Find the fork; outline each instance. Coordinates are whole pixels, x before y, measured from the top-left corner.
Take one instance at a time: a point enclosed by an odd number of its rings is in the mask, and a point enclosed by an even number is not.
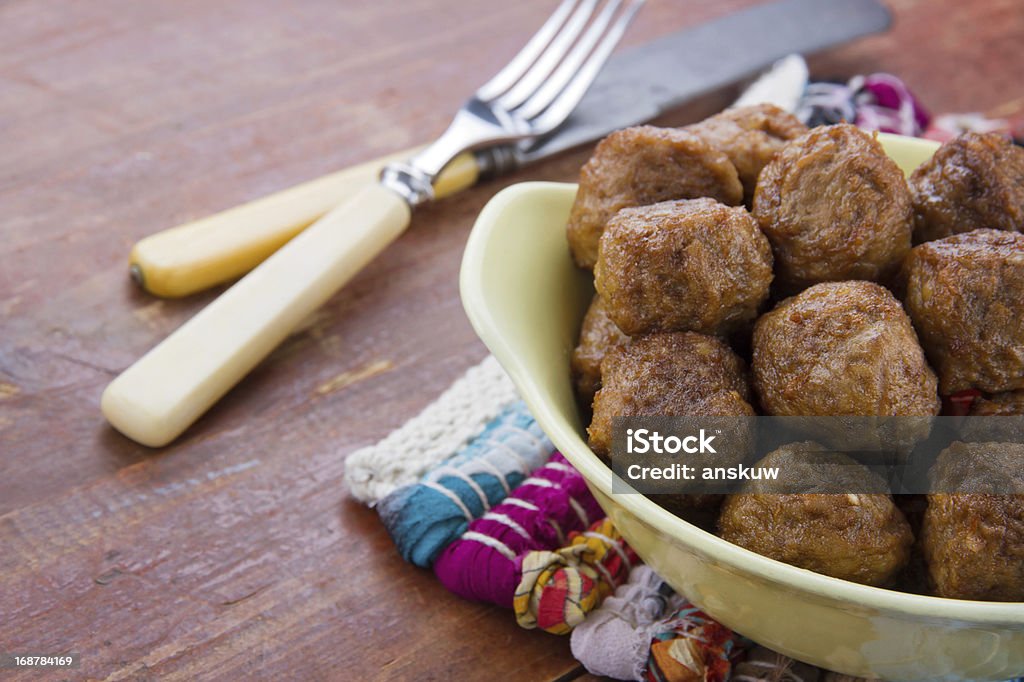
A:
[[[381,183],[403,196],[412,207],[432,199],[434,182],[445,166],[461,153],[485,147],[528,143],[551,132],[566,120],[588,89],[642,4],[644,0],[614,0],[605,4],[598,16],[587,26],[598,5],[598,0],[564,0],[522,50],[497,74],[486,83],[459,109],[447,130],[432,144],[406,162],[388,164],[382,174]],[[495,158],[508,161],[511,157],[503,155]]]
[[[524,149],[562,124],[584,95],[644,0],[564,0],[523,49],[460,108],[448,129],[431,145],[404,163],[390,164],[382,172],[379,183],[369,184],[290,241],[113,380],[102,393],[101,408],[108,421],[123,434],[147,446],[159,447],[170,443],[273,350],[300,324],[400,235],[410,224],[412,209],[434,198],[440,172],[463,153],[484,148],[496,150],[481,157],[495,164],[513,164],[515,155],[500,150]]]

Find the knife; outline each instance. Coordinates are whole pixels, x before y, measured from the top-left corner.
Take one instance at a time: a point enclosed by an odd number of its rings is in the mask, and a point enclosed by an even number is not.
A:
[[[690,99],[753,74],[775,60],[793,52],[807,54],[887,28],[891,22],[888,11],[875,0],[784,0],[761,5],[671,35],[613,56],[565,125],[552,136],[528,148],[497,148],[460,156],[443,171],[436,192],[439,198],[461,191],[484,179],[599,138],[615,129],[641,123]],[[185,296],[240,277],[359,188],[373,182],[387,163],[408,158],[419,150],[414,148],[345,169],[208,217],[156,233],[137,242],[130,255],[131,276],[151,294],[164,297]]]
[[[368,183],[347,203],[338,206],[218,298],[111,382],[101,397],[102,412],[117,430],[146,446],[159,447],[171,442],[279,344],[297,324],[346,283],[348,279],[402,233],[409,220],[410,207],[385,185]],[[558,133],[534,143],[481,150],[470,157],[469,185],[481,174],[502,172],[600,137],[614,129],[642,122],[699,93],[729,82],[795,50],[809,51],[888,26],[888,13],[873,0],[779,0],[622,54],[594,87],[600,86]],[[722,44],[742,46],[723,55]],[[733,59],[738,66],[722,66]]]

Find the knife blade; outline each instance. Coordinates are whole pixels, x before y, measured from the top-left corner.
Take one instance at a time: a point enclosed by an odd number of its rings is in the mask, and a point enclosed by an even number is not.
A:
[[[613,55],[566,123],[548,137],[520,147],[498,147],[464,155],[443,171],[437,193],[449,195],[475,184],[481,178],[490,177],[602,137],[613,130],[649,120],[694,97],[750,75],[792,52],[809,53],[887,28],[891,20],[887,9],[875,0],[776,0],[699,25]],[[387,161],[412,155],[412,149],[320,178],[212,216],[151,235],[136,244],[129,259],[133,276],[149,293],[169,297],[184,296],[242,276],[350,194],[373,180]]]
[[[691,99],[754,74],[773,62],[790,54],[810,54],[887,28],[892,23],[888,10],[876,0],[777,0],[726,16],[625,51],[610,60],[576,109],[561,129],[549,138],[518,151],[517,160],[528,163],[602,137],[614,130],[648,121]]]

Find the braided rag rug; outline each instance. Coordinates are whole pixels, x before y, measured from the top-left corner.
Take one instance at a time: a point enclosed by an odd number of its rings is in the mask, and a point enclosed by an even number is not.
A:
[[[653,570],[643,564],[595,502],[579,473],[555,450],[518,397],[513,384],[491,356],[472,368],[423,411],[375,445],[354,452],[346,459],[346,479],[351,496],[376,509],[404,560],[433,572],[457,596],[511,608],[520,627],[571,636],[572,653],[591,673],[620,679],[677,682],[852,682],[858,679],[809,666],[757,645],[725,628],[674,592]],[[797,114],[810,125],[850,120],[865,128],[945,140],[966,129],[1013,131],[1009,123],[972,114],[930,117],[900,80],[887,74],[876,74],[841,84],[816,82],[808,87]]]
[[[554,448],[532,419],[497,361],[491,356],[471,369],[419,415],[375,445],[352,453],[346,463],[350,494],[376,510],[404,559],[420,567],[433,568],[444,585],[458,596],[511,608],[520,627],[570,635],[572,653],[591,673],[620,679],[677,682],[856,682],[861,679],[819,669],[758,646],[725,628],[674,592],[651,568],[644,566],[588,493],[582,478]]]

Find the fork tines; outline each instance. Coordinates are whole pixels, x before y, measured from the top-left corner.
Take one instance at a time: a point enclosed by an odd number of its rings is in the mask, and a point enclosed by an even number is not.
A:
[[[476,92],[477,99],[529,123],[535,135],[548,132],[565,120],[578,103],[617,44],[644,0],[564,0],[525,46],[503,69]]]

